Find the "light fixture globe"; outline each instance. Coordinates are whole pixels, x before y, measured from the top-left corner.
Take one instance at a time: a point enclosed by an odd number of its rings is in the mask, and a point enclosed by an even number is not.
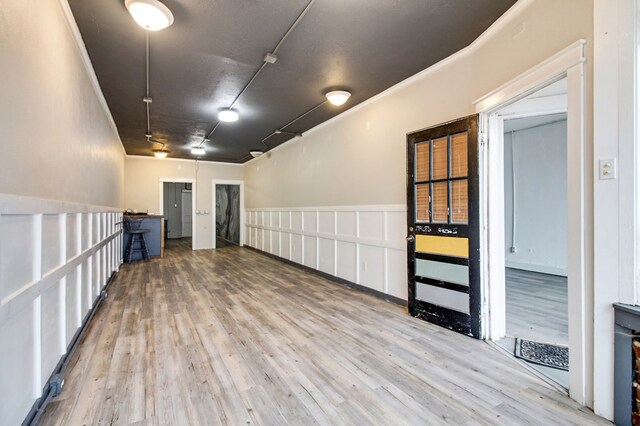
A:
[[[206,153],[205,149],[201,147],[195,146],[193,148],[192,146],[191,153],[193,155],[200,156],[204,156]]]
[[[252,150],[251,152],[250,150],[250,155],[255,158],[257,158],[263,155],[263,152],[258,150]]]
[[[338,106],[342,105],[348,100],[351,95],[351,93],[347,91],[333,91],[326,93],[326,95],[325,95],[329,101],[330,102],[334,105]]]
[[[218,119],[223,122],[234,122],[238,120],[239,116],[239,115],[235,110],[229,109],[224,109],[218,113]]]
[[[175,21],[172,13],[164,4],[157,0],[125,0],[125,6],[138,25],[149,31],[158,31],[170,26]]]
[[[162,150],[155,149],[157,150],[153,150],[153,153],[155,157],[159,159],[163,159],[167,157],[168,153],[169,152],[161,149]]]

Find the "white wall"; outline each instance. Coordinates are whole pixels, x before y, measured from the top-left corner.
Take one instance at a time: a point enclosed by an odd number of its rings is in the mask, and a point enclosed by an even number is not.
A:
[[[124,153],[117,132],[103,98],[66,0],[4,0],[0,9],[0,139],[3,143],[0,158],[0,361],[0,425],[19,425],[26,417],[81,323],[86,317],[110,275],[120,264],[119,212],[124,200]]]
[[[124,204],[126,208],[159,213],[160,207],[160,187],[159,183],[161,178],[195,179],[193,195],[196,200],[196,210],[207,211],[207,214],[197,214],[194,240],[196,249],[205,249],[213,247],[213,232],[214,228],[212,183],[213,179],[230,180],[243,180],[242,166],[228,163],[198,162],[191,160],[165,159],[161,160],[153,157],[145,157],[127,156],[125,163],[125,178],[126,184]]]
[[[638,71],[638,4],[638,0],[594,0],[594,162],[592,171],[594,176],[593,194],[594,200],[594,279],[594,361],[595,365],[594,388],[594,412],[612,419],[613,409],[614,312],[612,304],[619,302],[636,305],[640,300],[640,291],[638,266],[640,262],[638,211],[639,166],[638,133]],[[600,160],[616,158],[618,167],[617,179],[600,180],[598,166]]]
[[[505,133],[504,137],[505,215],[505,254],[507,267],[565,276],[567,272],[567,121],[563,120],[551,124]],[[515,164],[515,184],[516,204],[515,208],[516,226],[515,254],[510,251],[513,241],[513,164]],[[514,139],[516,156],[512,156]]]
[[[65,12],[71,14],[65,0],[3,0],[0,10],[0,93],[0,140],[3,144],[0,159],[0,193],[19,195],[105,206],[123,206],[124,151],[85,52],[74,21],[67,22]]]

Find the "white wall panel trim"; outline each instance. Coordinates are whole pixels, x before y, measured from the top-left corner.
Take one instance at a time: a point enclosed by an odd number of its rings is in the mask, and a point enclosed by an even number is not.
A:
[[[46,273],[40,280],[34,281],[24,286],[11,294],[0,300],[0,323],[4,322],[33,302],[34,298],[45,292],[53,286],[58,285],[60,280],[64,278],[71,273],[88,258],[99,252],[110,242],[120,237],[120,230],[117,233],[110,236],[79,255],[71,259],[65,264],[58,267]],[[106,280],[107,277],[102,277]]]
[[[258,208],[249,208],[245,210],[248,212],[348,212],[346,211],[357,212],[406,212],[406,205],[402,204],[392,204],[388,205],[372,205],[350,206],[330,206],[308,207],[302,207]]]
[[[406,244],[406,205],[363,205],[352,206],[246,209],[245,223],[248,246],[286,259],[371,289],[402,299],[407,301]],[[289,242],[289,247],[280,247],[279,253],[274,253],[272,239],[266,241],[264,235],[279,235]],[[290,219],[276,221],[263,219],[273,217],[274,213],[283,218]],[[315,265],[309,264],[311,257],[315,258]]]
[[[0,214],[52,214],[75,213],[104,212],[120,212],[123,210],[118,208],[77,203],[21,196],[0,193]]]
[[[0,350],[6,362],[0,363],[0,377],[7,380],[0,389],[0,410],[5,418],[22,419],[29,415],[34,403],[41,397],[51,375],[55,370],[60,359],[67,351],[69,342],[82,326],[82,319],[89,317],[109,279],[121,264],[121,229],[122,213],[117,209],[14,196],[0,195],[0,320]],[[10,356],[13,351],[20,356]]]

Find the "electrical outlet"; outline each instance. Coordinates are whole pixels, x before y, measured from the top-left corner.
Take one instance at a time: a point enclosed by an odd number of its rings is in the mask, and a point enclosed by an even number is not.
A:
[[[615,157],[610,159],[603,159],[599,161],[599,180],[617,179],[617,167]]]

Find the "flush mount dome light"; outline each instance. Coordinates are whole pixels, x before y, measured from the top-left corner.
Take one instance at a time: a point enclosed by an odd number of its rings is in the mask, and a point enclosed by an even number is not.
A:
[[[206,152],[204,148],[195,146],[191,148],[191,154],[198,156],[204,156]]]
[[[171,12],[164,4],[157,0],[125,0],[125,5],[131,15],[138,25],[149,31],[159,31],[173,24],[174,18]]]
[[[224,109],[218,113],[218,118],[220,121],[227,122],[234,122],[238,120],[239,116],[237,112],[231,109]]]
[[[259,157],[263,155],[263,153],[262,151],[254,150],[255,151],[250,151],[251,156],[255,158]]]
[[[351,95],[351,93],[347,91],[333,91],[329,92],[325,95],[329,101],[330,102],[335,105],[338,106],[342,105],[348,100]]]
[[[168,153],[168,151],[155,149],[157,150],[153,150],[153,153],[156,158],[163,159],[167,157]]]

